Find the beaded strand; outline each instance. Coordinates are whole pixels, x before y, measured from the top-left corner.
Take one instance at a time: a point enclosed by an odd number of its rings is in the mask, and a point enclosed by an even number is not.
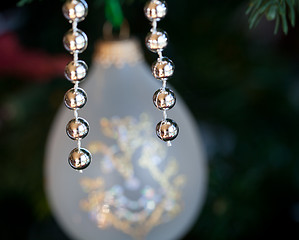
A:
[[[72,24],[72,28],[64,35],[63,42],[65,49],[73,55],[73,61],[67,64],[64,74],[67,80],[73,83],[74,87],[67,91],[64,97],[64,102],[67,108],[74,111],[74,118],[67,123],[66,130],[67,135],[73,140],[77,141],[77,147],[70,152],[68,159],[70,166],[76,170],[82,171],[84,169],[89,166],[92,159],[91,153],[86,149],[81,147],[81,140],[86,137],[89,131],[89,125],[86,120],[78,116],[78,110],[82,108],[86,104],[87,98],[86,92],[81,88],[79,88],[79,83],[84,80],[87,74],[88,68],[87,64],[83,61],[78,59],[78,54],[83,52],[87,48],[88,40],[86,35],[84,32],[77,28],[78,23],[84,20],[88,12],[88,4],[83,0],[67,0],[62,7],[63,14],[68,21]]]
[[[176,97],[173,91],[166,87],[168,78],[173,75],[174,71],[174,65],[172,61],[168,58],[164,57],[162,53],[168,43],[168,37],[167,33],[163,30],[157,28],[157,22],[164,18],[167,12],[167,8],[165,0],[152,0],[147,2],[144,9],[145,15],[152,23],[152,27],[150,31],[146,37],[145,42],[148,49],[153,52],[158,54],[158,60],[152,64],[152,73],[154,77],[158,80],[162,81],[162,87],[155,92],[153,96],[153,102],[156,107],[163,112],[163,119],[157,124],[156,129],[156,133],[159,138],[167,143],[168,146],[171,146],[171,141],[176,138],[179,132],[179,128],[175,121],[167,117],[167,110],[173,108],[176,102]]]

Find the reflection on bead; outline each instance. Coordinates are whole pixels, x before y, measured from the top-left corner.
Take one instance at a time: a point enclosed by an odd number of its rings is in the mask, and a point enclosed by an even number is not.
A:
[[[86,34],[82,31],[78,29],[75,30],[71,29],[64,35],[63,41],[65,49],[72,53],[76,52],[79,53],[83,52],[87,47],[88,42]]]
[[[82,170],[89,166],[90,162],[91,164],[92,157],[90,153],[87,149],[81,148],[80,149],[76,148],[72,150],[70,154],[69,153],[68,161],[71,167],[77,170]]]
[[[153,98],[153,102],[156,107],[161,110],[168,110],[170,109],[175,105],[176,99],[174,92],[168,88],[161,88],[154,93]]]
[[[65,71],[64,74],[67,79],[72,82],[81,81],[85,78],[87,74],[88,68],[87,64],[83,61],[81,60],[77,60],[79,61],[72,61],[66,65]]]
[[[173,62],[168,58],[166,57],[161,57],[163,58],[159,58],[156,62],[153,63],[152,68],[152,73],[155,78],[159,80],[166,80],[173,75],[175,67]]]
[[[146,45],[149,50],[153,52],[157,52],[162,50],[167,46],[168,42],[168,37],[166,32],[162,30],[158,29],[157,30],[149,33],[148,34],[146,37]]]
[[[165,16],[167,12],[167,8],[166,4],[164,0],[152,0],[148,2],[147,2],[145,6],[144,11],[146,16],[150,21],[154,20],[154,19],[158,21]]]
[[[80,21],[84,20],[88,12],[88,7],[87,3],[83,0],[67,0],[63,6],[62,9],[64,17],[70,21],[76,21],[80,22]]]
[[[82,108],[86,103],[87,99],[87,95],[85,91],[83,89],[79,88],[75,89],[76,88],[71,88],[73,89],[68,90],[65,95],[64,98],[64,102],[66,107],[72,110],[74,110]]]
[[[167,119],[159,122],[156,127],[156,133],[158,137],[164,141],[170,141],[176,138],[179,132],[179,128],[177,124],[173,120],[169,119]]]
[[[81,118],[76,119],[78,120],[74,119],[70,120],[67,125],[66,128],[66,132],[69,137],[74,140],[82,139],[82,138],[86,137],[89,131],[89,126],[88,122],[85,119]]]

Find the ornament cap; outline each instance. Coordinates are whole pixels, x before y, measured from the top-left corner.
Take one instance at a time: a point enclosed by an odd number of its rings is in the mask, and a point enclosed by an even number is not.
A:
[[[118,68],[122,68],[126,64],[130,65],[134,65],[138,62],[142,61],[143,57],[140,45],[137,39],[133,38],[123,40],[103,40],[99,41],[96,45],[95,50],[94,60],[99,63],[106,67],[114,66]]]

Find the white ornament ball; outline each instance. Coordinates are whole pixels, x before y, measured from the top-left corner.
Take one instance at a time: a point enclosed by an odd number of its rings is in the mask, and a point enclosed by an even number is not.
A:
[[[155,81],[145,60],[138,58],[142,53],[136,40],[109,41],[95,48],[98,51],[83,86],[88,95],[88,103],[83,109],[79,111],[79,115],[87,119],[92,129],[81,144],[92,153],[92,164],[81,174],[70,168],[66,159],[74,144],[65,133],[65,125],[72,116],[72,111],[67,111],[63,105],[55,118],[50,133],[45,164],[45,188],[54,217],[71,240],[112,240],[116,239],[125,240],[139,239],[154,240],[177,240],[182,238],[188,231],[194,223],[203,205],[206,194],[207,182],[207,163],[204,149],[197,123],[184,103],[182,99],[176,103],[176,107],[171,110],[171,117],[179,123],[181,132],[179,137],[173,142],[173,146],[169,147],[156,136],[155,127],[162,115],[161,111],[157,111],[149,99],[161,85],[160,81]],[[70,161],[75,169],[82,167],[83,160],[88,155],[80,155],[74,154]],[[111,64],[107,67],[105,59],[109,58]]]

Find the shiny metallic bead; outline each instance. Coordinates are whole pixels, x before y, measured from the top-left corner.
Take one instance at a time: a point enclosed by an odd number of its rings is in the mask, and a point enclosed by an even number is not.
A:
[[[173,75],[175,67],[173,62],[168,58],[166,57],[161,57],[163,58],[159,58],[156,62],[153,63],[152,68],[152,73],[155,78],[159,80],[166,80]]]
[[[74,31],[71,29],[64,35],[63,42],[65,49],[72,53],[76,52],[79,53],[83,52],[87,47],[88,43],[88,40],[86,34],[82,31],[78,29],[77,29]]]
[[[88,7],[87,3],[83,0],[67,0],[64,4],[62,8],[63,14],[65,18],[72,22],[72,21],[76,21],[79,22],[83,20],[84,20],[87,15],[88,11]]]
[[[66,128],[66,132],[69,137],[74,140],[82,139],[82,138],[86,137],[89,131],[89,126],[88,122],[85,119],[81,118],[76,119],[78,120],[74,119],[70,120],[67,125]]]
[[[168,88],[161,88],[154,93],[153,98],[153,102],[156,107],[161,110],[168,110],[172,108],[175,104],[176,102],[176,98],[174,92]]]
[[[70,81],[74,83],[74,82],[79,81],[79,82],[83,80],[86,76],[87,74],[88,68],[87,64],[83,61],[81,60],[77,60],[79,61],[72,61],[66,65],[66,67],[64,73],[65,77]]]
[[[161,51],[167,46],[168,42],[168,37],[166,32],[162,30],[158,29],[154,31],[147,34],[149,35],[146,36],[146,40],[145,42],[147,47],[150,51],[155,52]]]
[[[156,127],[156,133],[158,137],[164,141],[170,141],[176,138],[179,132],[179,128],[177,124],[172,120],[167,118],[166,120],[163,120],[158,123]]]
[[[144,11],[147,18],[151,21],[155,20],[159,21],[161,19],[166,15],[167,11],[167,6],[164,0],[152,0],[147,2],[144,8]]]
[[[68,161],[71,167],[77,170],[82,170],[89,166],[90,162],[91,164],[92,157],[90,153],[87,149],[81,148],[80,149],[76,148],[70,152],[68,159]]]
[[[68,90],[65,95],[64,98],[64,102],[66,107],[72,110],[74,110],[82,108],[86,103],[87,99],[87,95],[85,91],[83,89],[79,88],[75,89],[76,88],[71,88],[73,89]]]

